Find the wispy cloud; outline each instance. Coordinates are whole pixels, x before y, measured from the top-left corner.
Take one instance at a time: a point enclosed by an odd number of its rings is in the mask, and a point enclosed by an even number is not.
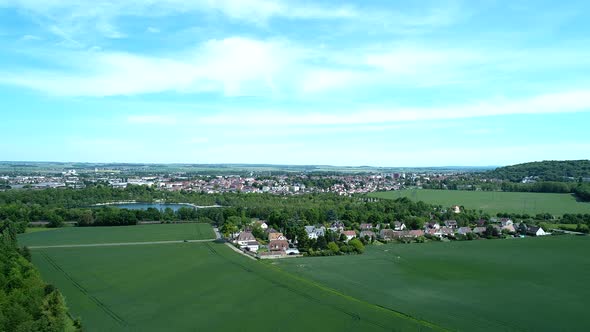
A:
[[[77,52],[65,54],[60,61],[67,57],[71,69],[65,71],[33,71],[23,70],[0,73],[0,83],[17,85],[60,96],[97,96],[128,95],[169,91],[188,92],[211,91],[220,91],[227,95],[256,94],[260,90],[271,91],[275,88],[276,80],[285,76],[284,71],[290,70],[288,65],[297,62],[294,58],[300,56],[297,49],[282,41],[265,41],[243,38],[227,38],[227,39],[207,41],[195,49],[168,57],[151,57],[119,52]]]

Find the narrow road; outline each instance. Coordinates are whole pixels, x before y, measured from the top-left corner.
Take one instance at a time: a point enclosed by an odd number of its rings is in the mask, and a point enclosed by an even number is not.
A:
[[[185,240],[163,241],[137,242],[110,243],[85,244],[60,245],[42,246],[31,246],[27,248],[32,249],[37,249],[60,248],[66,248],[89,247],[97,247],[120,246],[147,245],[154,244],[165,244],[190,243],[211,242],[217,239],[202,239],[200,240]]]

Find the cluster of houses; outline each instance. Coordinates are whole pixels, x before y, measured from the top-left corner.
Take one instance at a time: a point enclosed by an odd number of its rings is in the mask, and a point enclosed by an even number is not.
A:
[[[300,253],[296,246],[297,243],[292,243],[280,232],[270,227],[263,221],[255,221],[255,224],[264,230],[268,244],[263,245],[257,241],[252,232],[247,230],[234,234],[232,242],[242,250],[256,255],[261,258],[275,258],[295,255],[299,255]],[[335,221],[328,227],[321,225],[304,227],[308,238],[316,241],[321,236],[325,236],[328,230],[335,233],[344,235],[347,242],[359,236],[355,230],[345,230],[345,225],[340,221]],[[375,237],[375,233],[372,230],[360,231],[360,237],[367,235]],[[370,224],[363,224],[369,229]]]
[[[429,235],[441,238],[446,237],[455,237],[458,235],[467,235],[471,233],[480,236],[486,232],[487,228],[487,221],[483,220],[476,221],[476,227],[459,227],[457,221],[453,220],[447,220],[442,225],[438,222],[432,221],[426,224],[423,230],[407,230],[405,224],[396,221],[393,229],[382,229],[379,233],[379,239],[387,241],[402,239],[414,239],[423,236]],[[535,236],[540,236],[549,235],[541,227],[535,226],[527,226],[523,224],[515,224],[511,219],[503,218],[498,221],[494,220],[490,225],[500,234],[504,231],[511,233],[515,233],[520,232],[524,228],[526,235]]]
[[[391,224],[391,228],[382,228],[369,223],[360,224],[358,232],[354,230],[346,230],[343,222],[337,221],[331,223],[329,227],[322,225],[305,225],[305,230],[309,239],[315,240],[326,235],[326,232],[330,231],[344,236],[347,242],[357,237],[362,238],[378,239],[382,241],[405,240],[410,240],[426,236],[432,236],[441,238],[455,238],[459,235],[466,236],[471,233],[480,236],[486,233],[487,227],[491,226],[500,234],[504,231],[509,233],[533,236],[539,236],[550,235],[540,227],[515,223],[510,219],[505,218],[498,220],[492,220],[490,224],[484,220],[477,221],[475,227],[459,227],[456,220],[448,220],[441,223],[434,221],[427,223],[423,229],[413,230],[408,229],[404,223],[397,221]],[[263,245],[256,239],[252,232],[247,230],[234,234],[232,242],[242,250],[262,258],[276,258],[301,254],[294,243],[288,240],[284,234],[270,227],[263,221],[256,221],[266,236],[267,244]]]
[[[232,242],[237,245],[240,249],[257,255],[263,259],[265,256],[280,257],[291,255],[299,255],[299,250],[292,244],[289,241],[282,233],[270,227],[263,221],[256,221],[257,224],[263,229],[268,241],[268,245],[263,245],[258,242],[251,231],[244,231],[234,234],[234,239]]]

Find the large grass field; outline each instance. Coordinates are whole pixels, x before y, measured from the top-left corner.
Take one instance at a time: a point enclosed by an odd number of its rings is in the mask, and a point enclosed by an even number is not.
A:
[[[286,271],[309,278],[324,285],[362,300],[423,319],[453,330],[474,331],[587,331],[590,324],[588,309],[590,302],[590,254],[590,237],[561,236],[555,237],[502,240],[487,240],[460,242],[370,246],[364,255],[296,259],[279,261],[279,266]]]
[[[211,242],[111,247],[61,248],[33,250],[33,262],[40,270],[44,279],[56,285],[63,293],[74,317],[81,317],[86,331],[338,331],[419,331],[438,330],[436,327],[389,310],[344,296],[267,264],[251,260],[233,251],[225,245]]]
[[[548,213],[558,216],[567,213],[590,213],[590,202],[578,202],[572,194],[535,193],[513,192],[460,191],[416,189],[408,190],[381,192],[369,194],[372,197],[388,199],[394,199],[402,197],[407,197],[413,200],[449,207],[453,205],[463,206],[469,209],[482,210],[487,213],[494,214],[501,212],[514,213],[526,213],[533,215],[540,213]]]
[[[26,233],[18,236],[19,245],[36,246],[67,245],[105,243],[138,242],[163,241],[172,240],[186,240],[211,239],[215,238],[214,232],[209,224],[189,223],[183,224],[163,224],[128,226],[100,227],[68,227],[62,228],[49,232],[42,232]]]

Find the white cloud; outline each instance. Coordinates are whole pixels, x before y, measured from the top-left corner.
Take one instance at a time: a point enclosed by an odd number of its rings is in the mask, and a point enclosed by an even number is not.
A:
[[[27,34],[27,35],[22,36],[20,40],[23,41],[30,41],[41,40],[42,38],[38,36],[34,35]]]
[[[177,122],[177,118],[174,116],[152,115],[132,115],[127,118],[127,121],[131,124],[145,124],[166,125],[175,125]]]
[[[160,29],[159,29],[155,27],[148,27],[146,30],[146,32],[153,33],[160,33]]]
[[[198,122],[209,125],[262,126],[276,127],[281,126],[337,126],[377,124],[416,121],[443,120],[518,114],[539,114],[585,112],[590,111],[590,89],[585,89],[543,94],[521,99],[508,99],[500,98],[468,104],[462,104],[450,106],[416,108],[418,107],[374,107],[368,106],[355,109],[341,110],[337,113],[316,112],[300,114],[278,110],[274,111],[255,111],[251,110],[242,115],[242,113],[226,113],[200,118]]]
[[[61,64],[70,66],[70,71],[24,71],[0,73],[0,83],[17,85],[56,95],[67,96],[98,96],[128,95],[168,91],[189,92],[212,91],[220,91],[227,95],[258,94],[262,91],[271,92],[276,89],[276,81],[287,76],[286,72],[293,70],[289,65],[297,62],[296,58],[304,55],[297,49],[283,41],[265,41],[243,38],[229,38],[218,40],[210,40],[194,50],[168,57],[157,57],[141,56],[127,53],[105,52],[83,52],[67,53],[60,57]]]

